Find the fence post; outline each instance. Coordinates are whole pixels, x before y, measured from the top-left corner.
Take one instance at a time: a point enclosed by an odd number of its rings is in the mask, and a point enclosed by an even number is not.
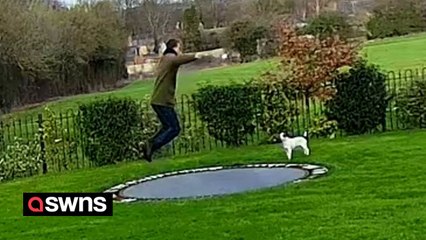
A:
[[[1,151],[4,147],[5,148],[4,134],[3,131],[4,128],[3,121],[0,121],[0,149]]]
[[[41,157],[42,161],[42,166],[43,174],[46,174],[48,170],[45,156],[45,146],[44,137],[43,122],[43,118],[41,113],[39,113],[38,116],[38,128],[40,136]]]

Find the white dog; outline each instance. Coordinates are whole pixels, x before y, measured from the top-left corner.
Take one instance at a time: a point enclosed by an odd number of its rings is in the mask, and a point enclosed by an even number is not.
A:
[[[282,142],[284,150],[286,151],[288,159],[291,160],[292,158],[292,151],[299,147],[303,149],[305,155],[309,155],[310,151],[308,147],[307,132],[305,131],[303,135],[303,137],[296,137],[292,138],[285,135],[285,133],[280,133],[280,138]]]

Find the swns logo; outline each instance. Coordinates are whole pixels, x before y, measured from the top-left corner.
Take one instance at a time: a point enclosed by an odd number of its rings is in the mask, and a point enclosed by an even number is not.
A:
[[[26,216],[113,216],[113,195],[108,193],[23,193],[23,215]]]

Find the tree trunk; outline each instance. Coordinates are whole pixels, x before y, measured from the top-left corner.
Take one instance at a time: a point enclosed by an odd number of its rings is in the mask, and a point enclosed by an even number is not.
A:
[[[159,39],[158,34],[156,30],[153,31],[154,45],[154,52],[157,53],[159,52],[158,45],[159,47]]]
[[[321,7],[320,4],[320,0],[316,0],[316,7],[315,5],[316,12],[316,16],[319,16],[320,14]]]

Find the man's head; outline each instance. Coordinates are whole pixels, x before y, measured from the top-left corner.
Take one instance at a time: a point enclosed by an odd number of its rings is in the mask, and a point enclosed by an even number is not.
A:
[[[178,54],[182,53],[181,52],[181,45],[179,41],[175,39],[170,39],[166,44],[167,49],[172,49]]]

